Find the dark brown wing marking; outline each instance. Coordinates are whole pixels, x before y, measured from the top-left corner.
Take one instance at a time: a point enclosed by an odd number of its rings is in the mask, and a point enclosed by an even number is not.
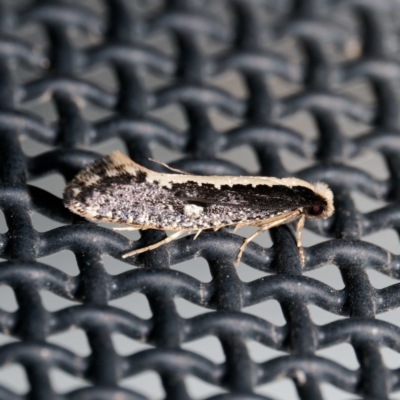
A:
[[[250,208],[256,210],[275,211],[288,210],[292,210],[304,207],[326,206],[326,200],[307,187],[301,186],[290,187],[283,185],[266,186],[266,185],[253,187],[252,185],[234,185],[231,187],[227,185],[222,185],[220,189],[208,184],[199,185],[195,182],[190,181],[184,184],[173,184],[171,191],[172,195],[182,201],[186,201],[190,204],[196,204],[204,206],[209,206],[218,205],[237,208]]]

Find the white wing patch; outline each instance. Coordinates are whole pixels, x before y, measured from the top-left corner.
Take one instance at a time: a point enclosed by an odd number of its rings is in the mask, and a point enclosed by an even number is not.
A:
[[[202,213],[204,209],[203,207],[192,204],[185,205],[184,210],[184,211],[187,216],[194,217],[199,217]]]

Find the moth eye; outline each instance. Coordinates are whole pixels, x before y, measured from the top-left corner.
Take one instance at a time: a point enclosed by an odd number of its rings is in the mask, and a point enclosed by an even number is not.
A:
[[[318,216],[322,214],[324,210],[323,206],[313,206],[308,209],[308,213],[313,216]]]

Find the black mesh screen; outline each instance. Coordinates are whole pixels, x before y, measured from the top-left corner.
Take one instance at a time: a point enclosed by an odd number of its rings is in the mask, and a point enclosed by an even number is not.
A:
[[[191,376],[217,390],[208,399],[248,400],[282,398],[277,388],[270,396],[261,390],[282,380],[292,381],[298,398],[305,400],[334,399],[324,388],[327,384],[344,398],[387,399],[400,388],[400,370],[385,363],[382,351],[400,352],[400,327],[378,316],[394,313],[400,304],[399,276],[400,260],[382,240],[381,246],[362,240],[367,235],[400,228],[400,122],[399,3],[395,0],[295,0],[291,1],[255,0],[74,1],[38,0],[34,2],[0,1],[0,205],[7,226],[0,231],[0,284],[13,290],[16,310],[0,309],[0,331],[12,339],[0,347],[0,372],[12,365],[21,366],[27,377],[27,391],[19,392],[14,381],[0,383],[0,399],[124,399],[148,399],[145,385],[134,390],[120,383],[151,370],[158,375],[165,400],[198,399],[186,379]],[[124,272],[111,273],[106,264],[120,257],[135,244],[132,238],[74,216],[64,206],[57,185],[39,188],[46,174],[70,180],[80,169],[106,152],[121,146],[133,160],[160,172],[163,167],[148,160],[159,149],[175,161],[170,165],[197,174],[250,175],[245,160],[257,167],[256,174],[327,182],[334,191],[336,212],[327,222],[307,222],[306,229],[326,238],[305,247],[306,267],[301,266],[291,226],[271,229],[272,247],[265,246],[267,234],[247,248],[241,260],[252,270],[258,270],[263,276],[246,281],[241,279],[233,262],[243,237],[227,229],[216,232],[204,232],[194,241],[191,235],[126,261]],[[147,319],[109,303],[135,293],[146,295],[152,317]],[[217,362],[184,346],[188,343],[211,336],[219,342],[225,361]],[[83,331],[90,351],[84,355],[76,353],[68,342],[55,344],[52,337],[75,329]],[[72,275],[39,259],[67,250],[75,255],[78,274]],[[286,323],[282,325],[271,322],[267,310],[256,317],[246,309],[272,300],[278,301]],[[111,337],[116,334],[147,345],[147,349],[120,355]],[[343,288],[336,288],[310,273],[331,265],[342,276]],[[79,388],[62,390],[51,379],[54,368],[82,383]],[[52,312],[42,300],[43,290],[75,303]],[[185,318],[178,312],[175,299],[184,299],[208,312]],[[249,342],[281,353],[260,362],[250,355]],[[349,357],[340,361],[321,355],[321,351],[346,343]],[[200,268],[209,268],[211,279],[205,282],[190,273],[190,266],[200,258],[206,261]],[[312,317],[312,307],[340,316],[327,324],[316,324]],[[144,246],[164,238],[164,232],[144,231],[138,240]],[[57,226],[42,231],[35,226],[33,215],[41,215]],[[360,195],[380,205],[369,211],[361,210],[355,198]],[[393,279],[378,289],[366,269]],[[384,175],[375,174],[379,168],[362,155],[371,154],[380,160]],[[298,124],[297,116],[306,117],[308,126]],[[348,364],[351,356],[356,360],[356,368]],[[249,158],[238,155],[241,148]]]

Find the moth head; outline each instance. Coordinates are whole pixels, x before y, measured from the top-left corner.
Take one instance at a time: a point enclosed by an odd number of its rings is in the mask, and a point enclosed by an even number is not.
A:
[[[317,205],[314,205],[309,207],[305,207],[304,211],[307,217],[315,219],[324,219],[329,217],[333,214],[334,210],[333,199],[333,194],[330,188],[324,182],[319,182],[315,184],[314,183],[313,188],[314,192],[319,200]]]

